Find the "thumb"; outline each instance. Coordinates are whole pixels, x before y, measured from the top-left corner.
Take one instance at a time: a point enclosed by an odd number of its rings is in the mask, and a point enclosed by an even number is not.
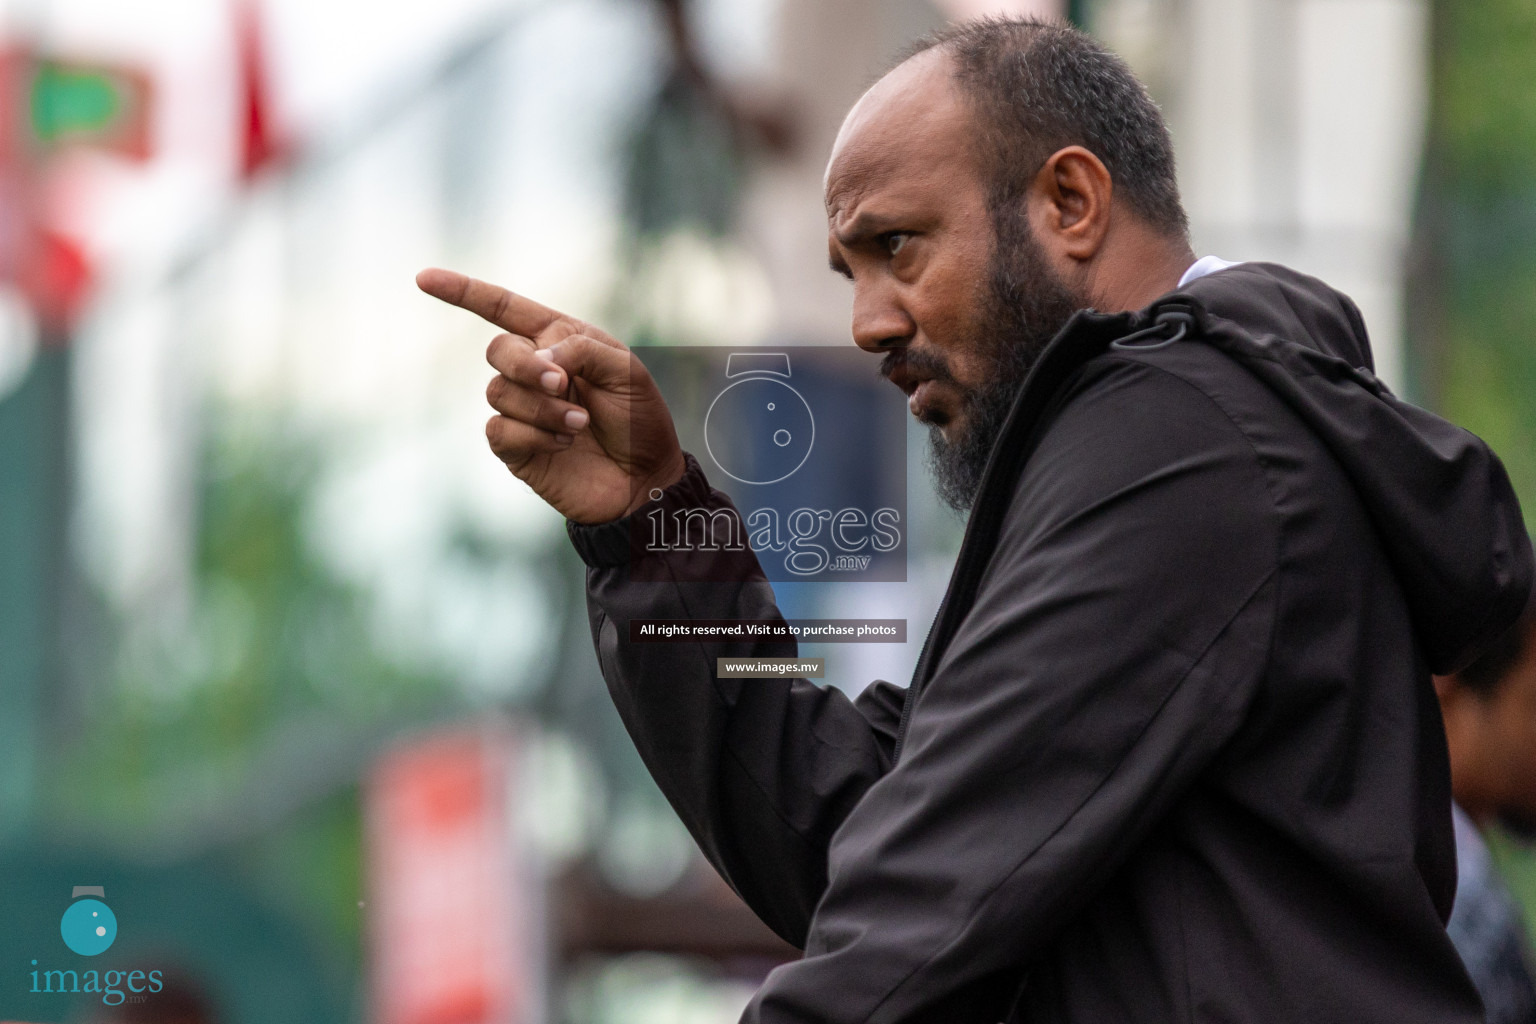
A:
[[[634,357],[626,347],[606,345],[593,338],[582,335],[572,335],[549,347],[535,353],[562,368],[571,376],[580,377],[595,387],[606,390],[613,390],[629,385]]]

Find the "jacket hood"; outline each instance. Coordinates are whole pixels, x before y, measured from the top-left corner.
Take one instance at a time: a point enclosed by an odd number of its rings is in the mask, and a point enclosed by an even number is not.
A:
[[[1193,316],[1201,339],[1228,353],[1282,398],[1324,443],[1353,482],[1393,563],[1430,668],[1440,674],[1463,668],[1518,618],[1532,592],[1532,549],[1519,504],[1501,462],[1477,436],[1395,396],[1375,377],[1368,338],[1360,313],[1350,299],[1316,279],[1273,264],[1247,263],[1208,275],[1153,304],[1146,313],[1157,320]]]

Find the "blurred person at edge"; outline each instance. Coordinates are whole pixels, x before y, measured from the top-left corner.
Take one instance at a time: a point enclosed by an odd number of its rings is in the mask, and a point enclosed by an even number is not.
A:
[[[168,971],[159,992],[133,998],[143,1001],[93,1005],[83,1016],[80,1024],[219,1024],[220,1018],[203,986],[190,976],[177,971]]]
[[[714,866],[752,908],[805,956],[771,972],[742,1015],[747,1024],[921,1022],[1473,1024],[1484,1020],[1480,999],[1446,931],[1456,884],[1448,754],[1430,673],[1459,670],[1517,619],[1533,580],[1531,547],[1503,467],[1479,439],[1393,397],[1376,379],[1359,310],[1325,283],[1279,266],[1194,259],[1162,115],[1123,62],[1080,31],[1039,22],[995,19],[951,28],[925,41],[860,97],[834,141],[824,186],[832,267],[853,281],[852,332],[927,425],[939,490],[970,517],[949,588],[908,688],[877,680],[854,698],[806,680],[715,679],[716,657],[794,656],[793,642],[630,643],[631,619],[778,619],[773,592],[750,548],[706,550],[738,513],[679,444],[666,403],[636,356],[601,329],[449,270],[422,271],[419,286],[500,326],[488,349],[491,450],[561,514],[586,565],[590,623],[608,689],[649,769]],[[686,544],[647,550],[642,527],[651,513],[694,523]]]
[[[1535,592],[1522,617],[1487,653],[1461,671],[1434,679],[1446,727],[1451,762],[1459,880],[1455,905],[1448,930],[1485,1002],[1488,1024],[1536,1024],[1536,984],[1533,980],[1531,944],[1521,921],[1520,910],[1498,873],[1480,831],[1498,821],[1523,838],[1536,837],[1536,596]]]

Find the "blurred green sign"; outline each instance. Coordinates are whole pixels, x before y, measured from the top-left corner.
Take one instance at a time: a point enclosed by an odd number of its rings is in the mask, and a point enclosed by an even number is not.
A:
[[[30,123],[33,139],[49,148],[65,144],[83,144],[141,158],[148,155],[148,115],[149,87],[147,76],[133,68],[47,60],[37,63],[30,90]]]

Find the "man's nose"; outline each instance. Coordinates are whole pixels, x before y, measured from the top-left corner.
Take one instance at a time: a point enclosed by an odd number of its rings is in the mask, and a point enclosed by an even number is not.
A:
[[[892,289],[879,284],[868,286],[855,285],[852,318],[852,334],[854,342],[862,349],[872,352],[883,352],[909,344],[915,332],[915,325],[911,317],[896,299]]]

